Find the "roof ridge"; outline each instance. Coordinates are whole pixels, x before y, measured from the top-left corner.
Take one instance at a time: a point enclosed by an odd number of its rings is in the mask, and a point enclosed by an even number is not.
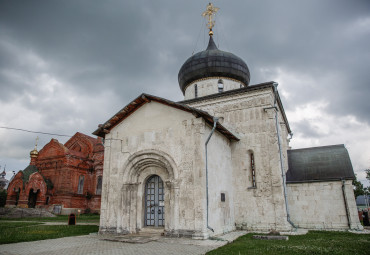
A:
[[[207,112],[184,104],[174,102],[170,100],[148,94],[143,93],[128,104],[103,124],[99,125],[98,129],[93,132],[93,134],[99,136],[104,137],[107,132],[108,134],[110,130],[130,115],[143,105],[151,101],[155,101],[159,103],[185,111],[190,112],[198,117],[202,117],[208,124],[213,125],[214,123],[213,116]],[[222,123],[217,122],[216,129],[228,138],[236,141],[240,140],[239,138],[221,124]]]
[[[322,148],[342,147],[346,148],[344,144],[336,144],[334,145],[329,145],[319,146],[309,147],[303,148],[293,149],[288,150],[290,151],[305,150],[315,149]]]

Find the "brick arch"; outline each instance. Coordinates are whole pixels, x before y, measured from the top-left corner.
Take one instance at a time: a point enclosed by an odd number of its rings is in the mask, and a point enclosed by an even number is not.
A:
[[[70,149],[69,147],[69,149],[80,152],[82,151],[82,148],[79,142],[78,141],[74,143],[71,147]]]
[[[47,186],[45,181],[43,177],[39,172],[34,172],[36,173],[31,174],[27,183],[25,187],[25,194],[28,196],[32,188],[33,190],[34,191],[39,191],[39,193],[37,195],[36,206],[44,205],[46,201]]]
[[[83,153],[88,154],[93,152],[95,143],[96,143],[96,139],[85,135],[81,133],[78,132],[64,144],[65,147],[73,151],[79,152]]]
[[[17,201],[16,202],[17,193],[16,191],[20,192],[19,193],[18,198],[19,200],[20,196],[23,192],[23,185],[22,174],[20,171],[13,179],[10,183],[7,190],[7,194],[6,205],[10,205],[11,206],[16,205]]]

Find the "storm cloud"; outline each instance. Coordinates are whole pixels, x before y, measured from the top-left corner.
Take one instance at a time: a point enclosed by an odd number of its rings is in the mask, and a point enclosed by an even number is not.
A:
[[[117,1],[52,1],[15,1],[3,0],[0,4],[0,126],[4,126],[71,135],[78,131],[91,135],[99,123],[105,121],[142,92],[149,93],[176,101],[183,99],[176,76],[181,66],[192,53],[206,49],[208,37],[204,19],[200,15],[209,1]],[[365,179],[362,170],[370,167],[370,85],[370,1],[327,0],[283,1],[266,0],[256,1],[218,1],[213,2],[220,10],[216,16],[215,40],[220,49],[234,53],[246,61],[251,73],[251,85],[273,80],[279,83],[279,89],[294,136],[291,142],[293,148],[343,143],[347,146],[356,172],[361,180]],[[0,129],[0,165],[7,164],[7,171],[23,169],[27,164],[29,151],[34,147],[35,134]],[[49,142],[52,136],[40,135],[40,147]],[[66,142],[66,137],[56,137],[60,142]]]

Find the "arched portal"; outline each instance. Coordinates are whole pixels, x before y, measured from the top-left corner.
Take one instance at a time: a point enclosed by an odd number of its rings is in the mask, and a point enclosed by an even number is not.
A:
[[[28,208],[35,208],[37,200],[37,198],[38,192],[41,190],[35,190],[31,188],[29,192],[28,204]]]
[[[117,217],[117,233],[135,233],[146,227],[163,227],[165,231],[171,231],[177,228],[178,224],[178,188],[179,184],[177,168],[172,158],[163,152],[156,150],[147,150],[134,153],[130,156],[120,172],[118,179],[125,180],[121,187],[121,195],[116,213]],[[151,196],[148,201],[147,193]],[[165,219],[163,214],[165,209]],[[154,190],[151,189],[154,184]],[[157,191],[157,199],[155,197]],[[147,223],[146,219],[150,220]]]
[[[161,178],[157,175],[152,175],[147,181],[145,187],[145,226],[160,227],[164,227],[165,216],[165,212],[164,193],[165,192],[163,182]]]

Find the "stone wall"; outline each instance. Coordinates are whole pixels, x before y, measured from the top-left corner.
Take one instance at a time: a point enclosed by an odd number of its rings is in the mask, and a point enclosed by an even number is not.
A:
[[[231,142],[221,134],[215,131],[212,136],[208,144],[208,175],[209,197],[209,226],[215,230],[214,234],[208,230],[209,235],[215,235],[229,232],[235,229],[234,206],[234,193],[232,169],[232,161],[230,144]],[[207,126],[203,141],[206,141],[211,131],[211,127]],[[221,201],[221,194],[224,194],[224,201]],[[203,170],[205,173],[205,165]]]
[[[272,107],[274,103],[274,94],[271,87],[250,91],[246,91],[231,95],[216,97],[189,103],[190,106],[204,110],[213,115],[219,117],[222,124],[240,137],[240,141],[231,143],[232,155],[232,170],[234,193],[234,205],[235,223],[238,228],[252,230],[268,230],[272,229],[283,230],[288,230],[292,227],[286,222],[286,215],[281,174],[280,159],[275,120],[275,114],[278,114],[278,120],[281,130],[281,134],[282,148],[284,160],[284,170],[287,171],[287,160],[286,152],[288,148],[287,132],[287,127],[283,120],[282,113],[282,109],[275,110]],[[252,183],[250,153],[254,153],[256,174],[257,187],[252,187]]]
[[[199,201],[205,193],[199,187],[202,176],[200,166],[204,165],[203,158],[199,147],[201,134],[204,130],[204,121],[200,118],[195,118],[192,114],[154,102],[144,105],[115,127],[106,135],[105,146],[104,168],[100,232],[116,232],[120,233],[140,231],[144,226],[143,195],[146,180],[153,174],[159,175],[165,184],[165,229],[170,233],[176,234],[184,230],[201,231],[202,227],[195,219],[199,217],[203,220],[204,208]]]
[[[210,181],[210,224],[215,229],[214,233],[207,230],[206,217],[206,188],[205,165],[205,142],[212,128],[201,118],[197,118],[193,114],[155,102],[145,104],[116,126],[106,135],[105,147],[103,187],[101,210],[100,233],[112,232],[117,233],[133,233],[141,231],[145,226],[144,218],[145,200],[144,194],[146,181],[153,175],[159,175],[165,184],[165,223],[164,230],[166,235],[175,236],[189,236],[202,239],[214,234],[226,232],[234,229],[233,210],[231,163],[231,152],[228,139],[216,131],[209,142]],[[226,201],[220,203],[220,193],[226,193]]]
[[[359,221],[353,190],[352,181],[348,179],[345,183],[345,192],[347,199],[349,211],[350,225],[348,221],[342,189],[342,182],[340,181],[303,183],[287,184],[288,199],[291,217],[294,224],[301,228],[316,229],[363,229]]]
[[[197,86],[197,97],[201,97],[213,94],[217,94],[218,92],[218,81],[222,79],[223,85],[223,91],[226,91],[240,88],[245,86],[239,81],[238,81],[228,78],[220,77],[216,77],[218,78],[208,78],[200,80],[195,81],[188,85],[185,91],[185,95],[184,99],[186,100],[196,98],[195,95],[195,86]]]

